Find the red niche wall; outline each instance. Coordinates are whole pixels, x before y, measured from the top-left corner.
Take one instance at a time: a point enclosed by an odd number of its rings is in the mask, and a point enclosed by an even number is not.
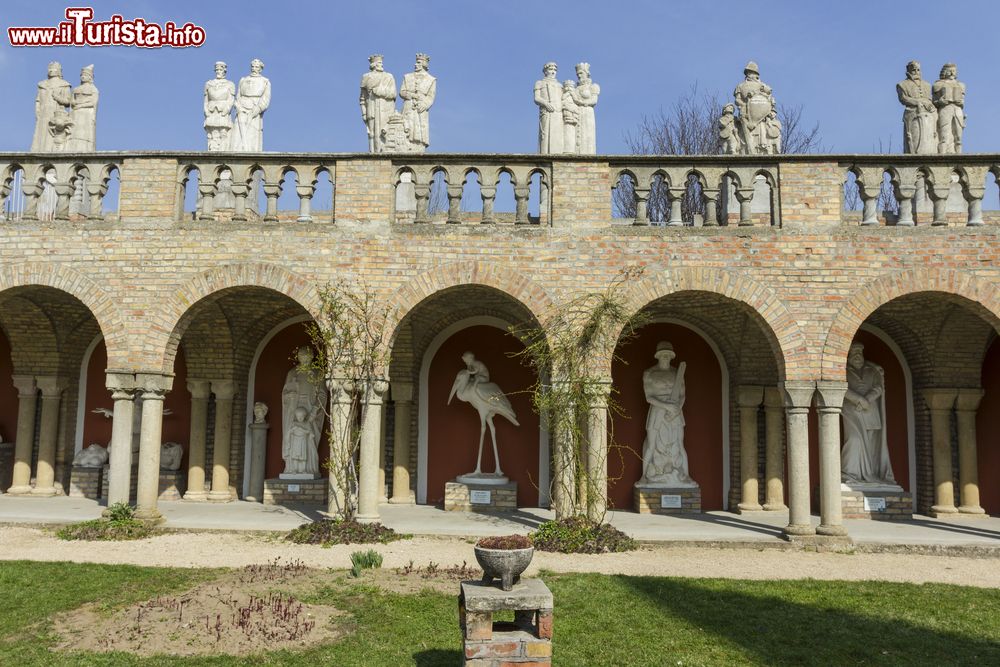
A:
[[[690,476],[701,486],[703,510],[723,510],[723,454],[722,371],[714,351],[700,335],[679,324],[653,323],[643,327],[636,338],[617,350],[618,357],[612,366],[612,385],[623,414],[612,415],[609,441],[619,445],[608,452],[608,504],[615,509],[631,509],[633,505],[633,487],[642,475],[642,450],[648,406],[644,395],[642,377],[644,371],[656,363],[654,355],[658,341],[670,341],[677,355],[671,364],[687,363],[685,375],[685,448],[688,456]]]
[[[18,395],[12,379],[13,369],[10,345],[4,334],[0,330],[0,442],[14,442],[16,435],[18,404]]]
[[[995,338],[987,352],[982,369],[982,386],[985,392],[978,411],[977,420],[977,435],[978,469],[981,504],[988,514],[1000,515],[1000,338]]]
[[[491,382],[495,383],[507,394],[520,425],[515,426],[502,416],[495,416],[494,421],[501,465],[505,475],[518,484],[517,501],[519,506],[534,507],[539,505],[539,419],[532,406],[530,390],[535,381],[535,373],[519,359],[509,356],[525,349],[516,337],[494,326],[477,325],[460,330],[446,340],[431,361],[428,380],[428,416],[427,443],[428,449],[427,504],[438,504],[444,501],[445,484],[459,475],[475,470],[480,431],[480,421],[477,409],[455,397],[448,405],[448,397],[457,373],[466,367],[460,358],[464,352],[470,351],[489,368]],[[494,472],[494,460],[488,425],[484,439],[482,471]]]
[[[277,333],[266,345],[260,355],[255,369],[253,401],[265,403],[269,408],[267,420],[270,425],[267,438],[265,473],[267,479],[277,478],[284,469],[284,463],[281,450],[283,429],[282,408],[282,392],[288,372],[296,366],[295,353],[299,347],[312,345],[306,327],[308,323],[296,323],[288,326]],[[326,435],[327,427],[325,423],[319,449],[319,456],[321,477],[325,475],[325,465],[329,455],[328,441]]]

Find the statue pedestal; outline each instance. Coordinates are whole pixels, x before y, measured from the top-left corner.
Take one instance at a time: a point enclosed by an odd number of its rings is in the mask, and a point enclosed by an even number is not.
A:
[[[863,484],[843,483],[841,487],[842,491],[842,505],[843,519],[906,520],[912,519],[913,506],[911,494],[895,484]]]
[[[282,478],[264,480],[262,501],[264,505],[302,505],[326,507],[329,481],[322,478],[318,479],[310,477],[303,479],[286,479]]]
[[[71,497],[81,497],[89,499],[96,500],[101,497],[102,489],[102,480],[104,476],[104,467],[91,467],[73,466],[71,472],[69,491],[68,495]]]
[[[182,470],[172,471],[160,469],[159,474],[159,491],[158,500],[180,500],[186,487],[186,471]],[[130,503],[134,504],[136,500],[138,473],[138,462],[133,462],[130,477]],[[100,469],[102,473],[100,481],[100,498],[107,498],[110,478],[109,465],[107,464]],[[77,468],[73,468],[75,476]]]
[[[701,496],[700,487],[668,487],[637,484],[634,488],[634,510],[641,514],[696,514],[701,513]]]
[[[505,483],[470,483],[457,481],[470,476],[464,475],[453,481],[446,483],[445,490],[444,510],[449,511],[457,511],[490,513],[515,511],[517,507],[517,483],[509,481]]]
[[[278,479],[282,480],[305,481],[317,480],[317,475],[309,473],[280,473]]]

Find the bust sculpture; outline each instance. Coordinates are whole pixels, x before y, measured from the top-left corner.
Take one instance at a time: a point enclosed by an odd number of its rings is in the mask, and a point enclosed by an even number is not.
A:
[[[69,151],[96,151],[96,116],[99,93],[94,83],[94,65],[88,65],[81,70],[81,84],[73,89],[71,105],[72,111],[72,130]]]
[[[563,126],[562,103],[563,93],[562,88],[557,78],[557,66],[555,62],[547,62],[543,67],[543,78],[536,82],[534,88],[534,101],[539,109],[539,153],[563,153]]]
[[[264,424],[269,410],[266,404],[258,401],[253,404],[253,423],[258,424]]]
[[[328,397],[323,383],[315,379],[311,366],[314,356],[311,347],[303,346],[296,351],[298,364],[288,372],[282,391],[282,456],[286,467],[280,477],[313,479],[318,476],[319,468],[317,448],[322,436],[322,428],[325,418],[324,406]]]
[[[932,85],[932,99],[937,111],[938,152],[943,154],[962,153],[962,138],[965,125],[965,114],[964,109],[966,86],[957,80],[957,66],[953,63],[947,63],[941,68],[939,80]]]
[[[646,436],[643,445],[643,474],[636,486],[670,488],[696,487],[696,483],[689,476],[687,455],[684,446],[684,417],[685,385],[684,378],[686,363],[682,362],[677,369],[670,365],[676,354],[671,343],[664,341],[657,344],[655,355],[657,363],[643,372],[643,389],[649,408],[646,423]]]
[[[906,68],[906,79],[898,83],[896,87],[898,99],[904,107],[903,119],[904,131],[903,152],[910,154],[932,154],[937,152],[937,112],[931,97],[931,86],[921,78],[920,62],[910,61]]]
[[[755,62],[749,61],[744,69],[745,80],[736,87],[733,94],[738,117],[733,119],[739,135],[739,153],[749,155],[779,153],[781,145],[781,126],[777,118],[777,106],[771,88],[760,80],[759,68]],[[723,117],[720,121],[720,138],[726,142],[723,132],[724,110]]]
[[[176,471],[180,469],[183,456],[183,446],[175,442],[168,442],[161,445],[160,462],[160,469],[167,471]]]
[[[577,131],[577,138],[576,153],[586,155],[596,154],[596,124],[595,107],[598,102],[600,91],[599,85],[593,82],[590,75],[590,63],[583,62],[576,65],[577,82],[575,88],[571,92],[573,100],[579,109],[579,119]]]
[[[225,62],[219,61],[215,63],[215,78],[209,80],[205,83],[203,108],[205,120],[204,127],[207,137],[207,150],[212,151],[224,151],[230,149],[230,132],[232,128],[231,114],[235,101],[235,85],[226,78],[227,72],[227,66]]]
[[[389,119],[395,111],[396,97],[396,83],[392,74],[383,70],[383,55],[376,54],[369,56],[369,71],[362,76],[359,101],[363,121],[366,127],[370,153],[379,153],[385,150],[383,133],[387,126]]]
[[[847,374],[848,386],[842,410],[842,417],[844,429],[844,442],[842,450],[842,481],[846,483],[896,485],[889,457],[886,434],[886,425],[884,372],[882,368],[864,358],[863,345],[854,343],[849,349]]]
[[[435,101],[436,93],[436,79],[428,72],[430,56],[422,53],[418,53],[415,60],[414,71],[405,75],[398,95],[404,100],[402,108],[402,114],[409,142],[422,153],[429,145],[429,110]]]
[[[264,64],[260,59],[253,59],[250,66],[252,73],[240,79],[236,92],[235,106],[236,110],[235,122],[231,134],[231,150],[239,152],[259,152],[263,150],[263,115],[269,106],[271,95],[270,81],[262,75]]]
[[[59,62],[50,62],[48,66],[48,78],[38,83],[38,90],[35,103],[35,111],[36,123],[30,150],[34,152],[51,152],[56,150],[53,137],[51,124],[58,112],[66,113],[71,105],[73,99],[71,85],[62,78],[62,70]],[[61,120],[58,124],[61,133],[72,124]],[[62,145],[69,143],[64,139]]]
[[[73,460],[73,467],[80,467],[97,468],[103,466],[109,459],[108,449],[95,442],[77,452]]]

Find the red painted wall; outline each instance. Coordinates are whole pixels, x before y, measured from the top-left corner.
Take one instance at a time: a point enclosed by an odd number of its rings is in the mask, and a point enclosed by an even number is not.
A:
[[[1000,338],[994,340],[986,354],[982,371],[982,386],[985,391],[977,416],[977,434],[978,468],[981,503],[987,513],[1000,516]]]
[[[495,417],[496,433],[502,469],[506,476],[518,483],[517,500],[519,506],[536,507],[539,503],[539,419],[532,406],[530,390],[535,381],[534,371],[509,355],[523,350],[523,345],[511,334],[492,326],[476,325],[459,331],[446,340],[431,361],[428,380],[428,451],[427,504],[443,503],[446,482],[475,469],[480,431],[480,420],[477,410],[455,397],[448,406],[448,396],[457,373],[465,367],[461,359],[463,352],[470,351],[489,368],[491,382],[495,382],[508,396],[520,425],[516,427],[501,416]],[[482,471],[491,473],[494,469],[491,440],[487,426],[484,442]]]
[[[268,432],[265,471],[265,477],[269,479],[276,478],[284,469],[284,463],[281,452],[283,428],[281,394],[288,372],[296,366],[295,353],[300,346],[310,346],[310,338],[306,329],[306,323],[295,323],[281,330],[271,339],[262,351],[256,367],[254,386],[253,401],[265,402],[269,409],[267,420],[270,425]],[[328,459],[329,453],[328,441],[326,433],[328,427],[325,423],[319,449],[320,475],[324,476],[326,472],[324,466]],[[238,408],[245,411],[245,405]]]
[[[609,451],[608,464],[609,485],[608,494],[610,507],[630,510],[633,506],[633,487],[642,475],[642,450],[648,406],[643,392],[642,373],[655,364],[654,352],[658,342],[664,340],[671,342],[677,355],[672,363],[688,362],[685,377],[686,400],[683,410],[685,419],[685,448],[688,455],[690,476],[701,486],[702,508],[706,510],[723,510],[723,459],[722,372],[717,359],[709,344],[695,332],[678,324],[656,323],[645,326],[633,341],[618,349],[619,358],[613,364],[612,379],[623,414],[612,415],[609,440],[618,444]]]
[[[17,391],[12,382],[13,369],[10,345],[4,334],[0,330],[0,441],[7,442],[14,442],[16,435],[18,400]]]

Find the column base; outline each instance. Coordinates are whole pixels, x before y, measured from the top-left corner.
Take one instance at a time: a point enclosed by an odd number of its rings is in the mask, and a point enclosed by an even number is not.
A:
[[[187,491],[183,496],[183,501],[200,502],[206,502],[209,500],[209,496],[208,492],[204,491]]]
[[[760,512],[764,509],[762,505],[755,503],[739,503],[737,506],[737,513],[739,514]]]
[[[847,529],[841,525],[821,525],[816,528],[816,534],[821,536],[834,537],[841,537],[849,535]]]
[[[27,495],[31,494],[32,490],[32,486],[18,486],[16,487],[11,487],[7,489],[6,494],[11,495]]]
[[[958,509],[954,506],[945,506],[935,505],[931,507],[929,514],[932,518],[952,517],[958,515]]]
[[[986,518],[985,509],[978,505],[973,506],[967,505],[962,505],[958,507],[958,511],[961,515],[965,515],[969,518]]]
[[[399,497],[394,496],[388,500],[388,504],[401,505],[415,505],[415,494],[411,491],[407,496]]]
[[[768,512],[779,511],[786,511],[788,510],[787,506],[783,503],[765,503],[763,506],[763,510]]]
[[[376,513],[371,515],[363,515],[359,514],[355,516],[355,520],[359,523],[367,524],[370,523],[376,523],[380,521],[380,515]]]
[[[160,524],[165,520],[161,513],[155,507],[150,509],[137,509],[134,514],[134,517],[138,520],[151,524]]]
[[[793,538],[815,535],[815,528],[810,524],[789,524],[782,529],[783,537],[787,540],[792,541]]]
[[[40,497],[53,497],[59,494],[55,487],[41,488],[35,487],[30,491],[30,495]]]
[[[207,500],[210,502],[220,503],[233,502],[233,496],[227,488],[225,491],[212,491],[207,494]]]

